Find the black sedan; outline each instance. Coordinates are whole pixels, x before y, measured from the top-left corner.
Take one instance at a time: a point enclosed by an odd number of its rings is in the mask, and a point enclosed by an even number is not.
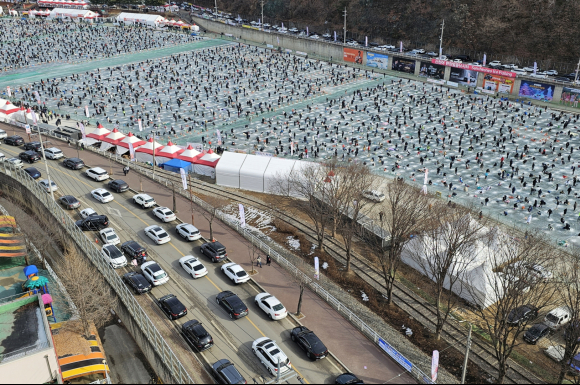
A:
[[[41,160],[41,158],[39,154],[34,151],[30,150],[23,152],[19,154],[19,158],[24,162],[25,161],[29,163],[33,163]]]
[[[118,179],[114,180],[113,180],[108,183],[109,188],[114,191],[120,193],[127,191],[129,188],[129,186],[125,181]]]
[[[291,337],[292,341],[296,342],[306,353],[307,357],[312,360],[316,360],[324,358],[328,355],[328,350],[319,338],[310,330],[304,326],[300,326],[295,328],[291,332]]]
[[[340,375],[335,379],[335,384],[363,384],[365,383],[353,374],[351,373],[345,373]]]
[[[23,170],[35,180],[41,177],[43,175],[34,167],[29,167]]]
[[[19,146],[24,144],[25,143],[23,138],[22,137],[17,135],[12,135],[14,136],[9,136],[4,139],[4,143],[10,145],[15,146]]]
[[[150,291],[152,287],[151,283],[142,275],[138,273],[134,272],[131,272],[124,274],[123,279],[133,290],[135,294],[143,294]]]
[[[231,319],[238,319],[244,317],[248,315],[248,308],[240,298],[234,293],[230,291],[223,291],[217,295],[216,300],[217,304],[223,308],[229,315]]]
[[[537,318],[538,314],[538,310],[535,306],[527,304],[529,305],[524,305],[516,308],[511,311],[508,315],[507,319],[507,323],[512,326],[517,326],[524,322]]]
[[[84,167],[84,163],[81,159],[77,158],[68,158],[63,161],[63,165],[68,168],[75,170],[78,170],[83,168]]]
[[[540,324],[536,324],[526,331],[523,336],[524,341],[535,345],[538,341],[546,336],[551,332],[548,326],[542,323]]]
[[[188,321],[182,325],[182,333],[187,342],[199,352],[206,350],[210,348],[214,345],[213,339],[209,333],[205,329],[199,321],[195,320],[190,320],[192,321]]]
[[[26,143],[23,147],[24,150],[30,150],[38,152],[42,151],[41,150],[41,143],[39,142],[28,142],[30,143]]]
[[[67,209],[72,210],[77,208],[80,207],[80,202],[73,196],[69,195],[65,195],[65,196],[60,197],[58,201]]]
[[[239,372],[235,367],[233,363],[226,359],[221,359],[212,365],[212,369],[214,376],[220,384],[245,384],[247,383],[243,376]]]
[[[158,305],[161,309],[168,317],[171,320],[175,320],[184,316],[187,315],[187,310],[185,306],[178,300],[176,296],[172,294],[169,294],[162,297],[157,300]]]

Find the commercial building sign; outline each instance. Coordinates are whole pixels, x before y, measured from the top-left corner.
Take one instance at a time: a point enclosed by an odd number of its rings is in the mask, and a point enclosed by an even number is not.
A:
[[[483,90],[491,91],[495,92],[511,94],[514,84],[514,79],[509,77],[497,76],[489,74],[485,74],[483,84]]]
[[[478,72],[507,77],[514,78],[516,77],[516,73],[510,71],[506,71],[489,68],[480,66],[476,66],[439,59],[431,59],[431,63],[436,64],[447,66],[460,69]]]
[[[361,50],[354,49],[348,48],[344,48],[343,51],[343,60],[347,62],[350,62],[359,64],[363,64],[363,51]]]
[[[547,84],[535,82],[536,81],[523,80],[520,85],[519,96],[523,97],[530,98],[537,100],[552,101],[554,93],[555,87],[554,85]]]
[[[580,97],[580,89],[575,89],[567,87],[564,87],[562,93],[560,104],[563,104],[572,107],[574,107],[578,108],[579,107]]]

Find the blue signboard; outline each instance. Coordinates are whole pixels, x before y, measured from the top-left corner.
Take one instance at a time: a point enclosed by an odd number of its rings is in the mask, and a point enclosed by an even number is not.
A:
[[[385,55],[377,53],[368,52],[366,53],[367,57],[367,66],[382,69],[388,70],[388,55]]]
[[[380,338],[379,337],[378,345],[390,356],[402,366],[407,370],[410,372],[412,368],[412,363],[408,360],[391,346],[386,342]]]

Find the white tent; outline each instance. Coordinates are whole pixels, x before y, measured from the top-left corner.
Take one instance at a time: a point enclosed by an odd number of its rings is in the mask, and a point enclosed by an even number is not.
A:
[[[154,142],[152,137],[150,138],[147,143],[135,150],[136,160],[140,162],[153,162],[153,149],[155,149],[155,164],[163,163],[169,160],[169,158],[161,157],[157,157],[157,154],[165,147],[158,142]]]
[[[276,179],[289,175],[292,171],[297,160],[274,157],[270,161],[265,171],[263,176],[264,180],[263,186],[266,193],[273,193],[274,186]]]
[[[26,124],[28,124],[32,125],[33,119],[31,113],[23,109],[22,109],[10,115],[10,119],[14,120],[14,121]]]
[[[164,25],[167,20],[163,17],[159,15],[151,14],[129,13],[121,13],[116,17],[117,22],[122,22],[127,24],[131,24],[138,23],[147,25],[153,27],[157,27],[161,25]]]
[[[104,138],[103,139],[100,148],[102,151],[106,151],[110,148],[115,146],[126,137],[123,133],[119,132],[115,127],[111,133]]]
[[[273,157],[254,155],[247,155],[246,159],[241,168],[240,169],[240,188],[242,189],[260,192],[264,192],[264,174],[272,158]]]
[[[194,159],[191,168],[194,173],[211,177],[212,179],[216,177],[216,167],[222,156],[216,154],[212,149],[209,149],[207,153]]]
[[[129,143],[133,145],[134,150],[143,145],[146,144],[146,141],[142,140],[137,137],[132,134],[134,133],[129,132],[129,133],[126,137],[121,140],[117,142],[116,150],[118,155],[121,155],[125,153],[130,151],[129,147]]]
[[[216,176],[216,184],[218,185],[230,187],[240,188],[240,170],[248,155],[239,153],[227,152],[223,152],[221,159],[215,168]]]
[[[89,10],[81,9],[72,9],[58,8],[54,8],[48,16],[48,19],[52,19],[59,18],[67,20],[81,20],[79,19],[88,20],[92,20],[100,16],[98,14]]]

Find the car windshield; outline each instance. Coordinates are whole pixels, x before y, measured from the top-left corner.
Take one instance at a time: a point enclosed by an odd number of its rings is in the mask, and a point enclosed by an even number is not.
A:
[[[271,356],[274,356],[278,354],[279,352],[280,354],[280,350],[276,348],[269,352]]]
[[[274,305],[273,308],[274,311],[279,311],[284,309],[284,306],[281,304],[276,304],[278,305]]]
[[[112,235],[108,235],[107,238],[107,240],[113,240],[117,238],[117,236],[113,234]]]
[[[549,313],[546,315],[546,319],[551,322],[553,323],[557,323],[559,321],[558,317],[557,317],[551,313]]]
[[[240,271],[235,274],[239,277],[244,277],[248,274],[244,271]]]
[[[163,233],[159,233],[158,236],[159,238],[163,238],[168,237],[168,234],[165,232],[161,232]]]
[[[103,192],[100,194],[104,197],[105,197],[112,195],[108,192]]]
[[[145,197],[144,201],[148,203],[151,202],[153,202],[153,198],[146,199]]]
[[[51,150],[51,152],[55,154],[59,154],[63,152],[59,150]]]
[[[158,271],[154,273],[153,274],[156,279],[161,279],[166,277],[167,276],[165,272],[163,271]]]
[[[202,270],[205,267],[201,264],[199,264],[194,266],[193,265],[193,270],[196,271]]]

